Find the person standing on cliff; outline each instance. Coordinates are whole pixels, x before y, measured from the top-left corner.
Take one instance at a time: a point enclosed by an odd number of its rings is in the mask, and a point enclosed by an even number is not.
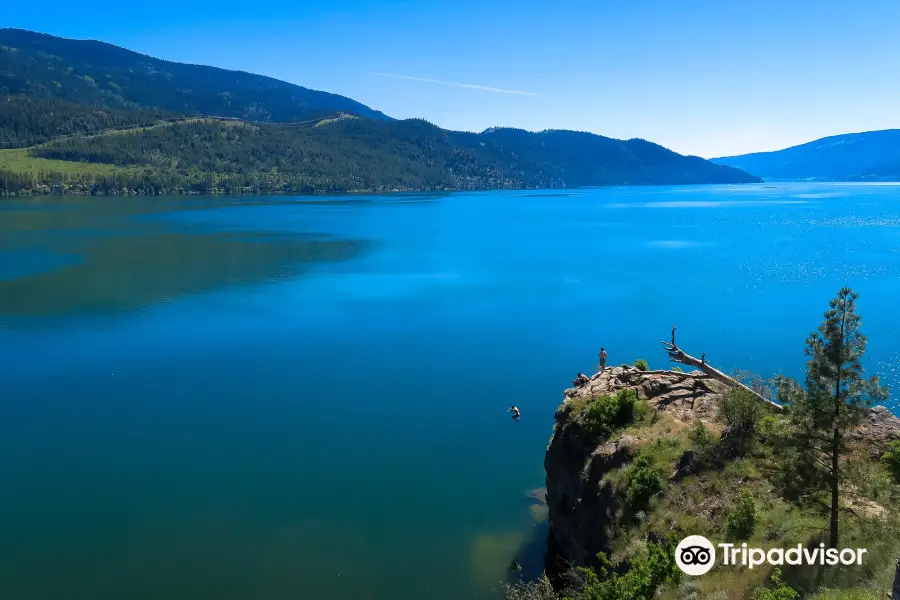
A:
[[[604,372],[606,364],[607,358],[607,353],[602,346],[599,354],[600,364],[600,373]]]

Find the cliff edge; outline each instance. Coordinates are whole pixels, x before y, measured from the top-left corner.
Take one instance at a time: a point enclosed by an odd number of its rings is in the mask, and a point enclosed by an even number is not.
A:
[[[599,552],[627,565],[629,547],[673,533],[706,535],[711,539],[723,539],[730,535],[726,521],[744,488],[755,495],[756,526],[745,539],[755,536],[764,544],[810,542],[791,528],[795,514],[790,502],[778,494],[767,466],[777,461],[777,436],[765,437],[785,421],[778,410],[760,403],[762,411],[761,441],[750,452],[738,447],[739,440],[721,419],[720,406],[732,387],[702,372],[646,371],[622,365],[594,375],[586,385],[565,390],[564,400],[555,413],[555,428],[545,455],[547,502],[550,524],[548,571],[553,572],[575,566],[596,566]],[[890,441],[900,439],[900,420],[883,406],[871,409],[853,437],[859,456],[879,457]],[[634,418],[621,427],[597,426],[618,408],[598,405],[596,399],[624,394],[631,397],[637,407]],[[874,519],[893,510],[889,496],[849,494],[854,512]],[[763,583],[758,573],[745,582],[748,590]],[[741,597],[741,592],[722,584],[731,597]],[[715,457],[701,465],[698,456]],[[714,587],[715,577],[703,581]]]
[[[719,398],[727,391],[727,386],[699,372],[647,371],[623,366],[609,368],[595,375],[583,387],[566,389],[564,402],[555,412],[555,428],[545,458],[545,468],[547,476],[547,502],[551,527],[551,545],[565,562],[580,566],[591,564],[598,552],[610,552],[611,527],[619,506],[614,489],[603,480],[610,471],[623,467],[636,456],[640,444],[659,433],[635,427],[610,437],[593,435],[578,418],[578,413],[590,399],[633,389],[639,398],[647,401],[651,409],[671,415],[673,429],[681,429],[697,418],[711,421]]]

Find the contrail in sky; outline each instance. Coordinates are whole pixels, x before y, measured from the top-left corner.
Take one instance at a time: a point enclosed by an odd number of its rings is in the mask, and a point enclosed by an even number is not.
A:
[[[510,90],[485,86],[445,81],[416,77],[395,74],[381,73],[370,73],[376,76],[400,79],[437,84],[455,87],[473,89],[498,93],[528,96],[538,96],[538,94],[526,91]]]

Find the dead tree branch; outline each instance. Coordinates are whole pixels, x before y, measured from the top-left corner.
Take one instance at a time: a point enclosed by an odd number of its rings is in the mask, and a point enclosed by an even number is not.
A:
[[[771,401],[737,380],[710,366],[705,360],[705,354],[703,360],[699,359],[688,354],[679,348],[673,343],[665,341],[661,341],[662,346],[665,348],[672,362],[688,365],[696,368],[706,374],[709,378],[714,379],[729,386],[729,387],[742,389],[764,402],[776,410],[782,410],[781,405]]]

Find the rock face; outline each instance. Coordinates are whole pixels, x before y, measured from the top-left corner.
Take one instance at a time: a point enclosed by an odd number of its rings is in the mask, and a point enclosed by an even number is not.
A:
[[[871,454],[875,459],[882,454],[891,441],[900,440],[900,419],[894,415],[884,406],[877,406],[870,409],[862,423],[854,434],[854,439],[858,442],[865,443],[869,448]]]
[[[598,552],[608,552],[611,533],[609,529],[618,506],[612,490],[603,480],[606,473],[625,464],[635,457],[639,438],[622,434],[611,439],[596,439],[572,418],[569,402],[578,398],[588,398],[615,393],[620,390],[633,389],[655,409],[672,413],[678,420],[687,422],[699,417],[705,420],[713,416],[718,399],[728,388],[700,372],[680,373],[665,371],[643,371],[630,367],[612,367],[594,377],[582,387],[566,390],[564,403],[558,408],[555,417],[555,429],[545,457],[545,467],[547,475],[547,502],[551,526],[550,549],[566,562],[577,565],[587,565],[593,562]]]
[[[726,385],[710,378],[702,372],[681,373],[669,371],[642,371],[635,368],[622,366],[609,368],[593,376],[589,383],[579,388],[566,389],[565,398],[592,397],[615,393],[625,389],[634,389],[641,398],[648,400],[651,405],[662,411],[673,411],[681,416],[696,415],[703,417],[711,415],[715,409],[717,398],[728,389]]]

